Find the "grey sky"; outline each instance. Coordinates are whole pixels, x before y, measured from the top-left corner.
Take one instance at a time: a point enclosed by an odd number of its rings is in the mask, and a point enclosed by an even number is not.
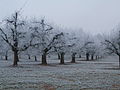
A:
[[[22,7],[26,1],[28,2],[24,8],[24,12],[22,13],[26,16],[28,15],[33,17],[34,16],[39,17],[44,16],[49,20],[59,25],[62,25],[66,27],[77,28],[81,28],[81,26],[84,30],[84,31],[97,33],[102,32],[102,33],[110,31],[110,30],[117,25],[120,21],[120,0],[4,0],[0,0],[0,20],[5,17],[12,14],[14,11]]]

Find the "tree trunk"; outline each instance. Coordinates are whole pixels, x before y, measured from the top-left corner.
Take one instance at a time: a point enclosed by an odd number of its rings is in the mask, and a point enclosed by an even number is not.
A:
[[[58,59],[60,59],[60,54],[58,52]]]
[[[8,60],[8,51],[6,51],[5,56],[5,60]]]
[[[17,60],[19,63],[19,56],[17,51]]]
[[[96,54],[96,59],[97,61],[98,57]]]
[[[66,54],[62,53],[59,55],[61,55],[60,60],[60,64],[64,64],[64,55]]]
[[[89,53],[86,53],[86,60],[89,61]]]
[[[14,51],[14,61],[13,66],[17,66],[18,64],[19,59],[18,58],[18,51]]]
[[[79,58],[81,58],[81,55],[79,55]]]
[[[71,63],[75,63],[75,55],[77,54],[73,53],[72,55],[72,59]]]
[[[42,59],[42,63],[43,65],[47,65],[46,56],[48,54],[44,53],[43,52]]]
[[[37,61],[37,57],[35,55],[34,57],[35,61]]]
[[[120,67],[120,54],[119,56],[119,69]]]
[[[91,60],[94,60],[94,55],[91,55]]]
[[[30,55],[28,55],[28,59],[31,59]]]
[[[8,56],[6,54],[5,56],[5,60],[8,60]]]

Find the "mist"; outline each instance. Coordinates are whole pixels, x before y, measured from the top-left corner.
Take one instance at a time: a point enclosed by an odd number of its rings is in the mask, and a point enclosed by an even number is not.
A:
[[[120,22],[120,9],[120,0],[58,0],[1,0],[0,3],[0,90],[99,90],[120,90]]]
[[[44,17],[50,21],[59,25],[69,28],[77,29],[82,28],[87,32],[93,34],[103,33],[107,33],[108,32],[120,22],[119,17],[120,19],[120,9],[119,11],[120,5],[119,6],[120,1],[118,0],[58,0],[38,0],[32,1],[34,0],[14,0],[10,1],[6,0],[1,0],[0,5],[0,14],[1,12],[0,21],[3,18],[7,17],[7,15],[11,15],[15,10],[19,10],[21,8],[23,9],[22,12],[25,16],[34,17]]]

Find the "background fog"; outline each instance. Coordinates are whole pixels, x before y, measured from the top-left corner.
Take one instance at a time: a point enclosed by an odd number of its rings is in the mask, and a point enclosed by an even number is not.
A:
[[[23,11],[22,12],[24,16],[28,16],[32,17],[36,16],[37,17],[44,17],[52,22],[57,24],[58,25],[62,25],[62,26],[71,28],[78,29],[82,27],[85,30],[83,31],[89,32],[94,34],[99,33],[105,33],[109,31],[114,27],[120,22],[120,0],[0,0],[0,20],[1,20],[6,17],[11,15],[14,11],[19,9],[22,7],[23,7]]]

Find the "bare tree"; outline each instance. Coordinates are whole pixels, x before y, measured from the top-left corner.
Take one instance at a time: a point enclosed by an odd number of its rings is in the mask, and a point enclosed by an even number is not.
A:
[[[66,41],[69,41],[68,48],[71,55],[72,61],[71,59],[71,63],[75,63],[76,62],[75,58],[76,60],[76,55],[78,52],[78,47],[79,49],[78,44],[78,38],[77,38],[75,33],[71,33],[68,37],[68,40]]]
[[[66,50],[65,46],[66,48],[65,43],[65,39],[64,32],[63,34],[57,41],[57,42],[54,47],[55,51],[58,53],[60,61],[60,64],[64,64],[64,57]]]
[[[111,35],[113,36],[109,38],[104,40],[104,42],[102,42],[105,48],[106,51],[107,49],[107,53],[110,54],[116,54],[119,58],[119,69],[120,67],[120,31],[116,31],[119,33],[114,35],[116,36]]]
[[[33,21],[33,26],[32,24],[31,30],[34,32],[32,34],[34,39],[33,40],[32,45],[34,46],[38,46],[39,50],[42,55],[42,64],[45,65],[47,64],[47,60],[46,59],[47,55],[49,52],[54,46],[58,38],[62,35],[64,34],[62,33],[56,33],[54,32],[54,28],[50,25],[47,24],[43,18],[41,21]]]
[[[82,49],[83,49],[84,52],[86,56],[86,60],[89,61],[90,59],[90,55],[92,50],[92,46],[94,42],[88,41],[86,42],[85,43]]]
[[[11,48],[11,49],[14,53],[14,59],[13,66],[17,66],[19,64],[17,63],[19,60],[18,53],[22,51],[24,51],[30,46],[30,42],[27,42],[30,40],[25,40],[26,35],[27,37],[26,32],[27,34],[26,27],[26,23],[25,21],[21,19],[19,12],[14,12],[16,13],[11,16],[13,17],[7,18],[5,21],[4,19],[3,26],[5,26],[0,28],[2,38]]]

